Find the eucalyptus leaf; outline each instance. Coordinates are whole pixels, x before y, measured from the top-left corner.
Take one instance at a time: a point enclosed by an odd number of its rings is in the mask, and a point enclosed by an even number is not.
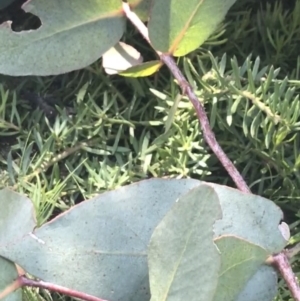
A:
[[[199,47],[216,29],[219,24],[224,18],[228,10],[237,0],[153,0],[150,18],[148,25],[150,41],[156,50],[167,53],[171,53],[175,56],[183,56]]]
[[[219,272],[217,292],[214,297],[214,301],[228,301],[235,300],[251,278],[264,263],[269,255],[266,250],[254,244],[233,236],[222,236],[215,240],[215,242],[221,253],[221,268]]]
[[[220,255],[213,241],[213,223],[222,216],[218,197],[212,188],[206,185],[201,185],[183,196],[178,200],[156,228],[151,238],[149,246],[148,255],[151,295],[151,301],[169,300],[181,300],[185,299],[193,301],[202,301],[212,300],[218,283],[218,275],[221,264]]]
[[[243,290],[241,291],[239,295],[236,299],[236,301],[273,301],[277,293],[278,284],[277,286],[278,281],[277,272],[272,266],[262,265],[247,283]]]
[[[120,39],[125,29],[125,19],[122,13],[122,2],[118,0],[88,0],[84,1],[78,0],[67,1],[53,0],[33,0],[26,2],[23,6],[24,11],[32,13],[40,19],[41,25],[38,29],[18,32],[12,31],[10,23],[6,21],[0,28],[0,73],[17,76],[23,75],[50,75],[59,74],[82,68],[87,66],[99,59],[107,50],[115,45]]]
[[[81,203],[53,220],[36,229],[33,206],[28,199],[7,189],[0,192],[0,231],[0,255],[17,264],[29,273],[45,281],[51,282],[110,300],[139,301],[149,300],[150,295],[147,260],[147,248],[153,232],[165,216],[172,213],[177,204],[176,200],[194,188],[204,206],[209,211],[216,198],[222,210],[222,218],[217,220],[215,213],[205,214],[206,218],[202,222],[200,217],[196,218],[199,211],[195,210],[195,219],[185,217],[187,224],[192,222],[204,224],[214,219],[214,239],[226,235],[232,235],[264,249],[270,254],[282,249],[286,242],[278,227],[283,214],[274,203],[261,197],[244,193],[228,187],[189,179],[152,179],[143,181],[101,194],[94,199]],[[184,238],[186,229],[184,226],[176,228],[178,237]],[[206,237],[212,234],[206,227],[199,239],[203,236],[203,244],[207,243]],[[194,269],[190,259],[186,269]],[[274,277],[272,270],[266,270],[265,277],[268,272],[270,277]],[[203,257],[201,264],[206,265],[207,258]],[[212,252],[207,252],[207,257],[214,256]],[[204,191],[212,191],[211,196]],[[130,277],[124,276],[130,271]],[[254,274],[254,286],[257,281]],[[200,206],[196,202],[190,209],[194,206]]]
[[[15,238],[12,232],[4,243],[0,242],[0,254],[18,264],[29,273],[45,281],[54,283],[113,301],[118,300],[126,301],[133,300],[145,301],[150,299],[147,260],[147,247],[152,233],[157,225],[180,196],[199,184],[197,180],[172,180],[154,179],[148,181],[144,181],[102,194],[91,200],[82,203],[78,205],[31,233]],[[10,227],[14,221],[6,221],[6,228]],[[0,201],[5,204],[6,199],[1,197]],[[5,209],[2,214],[6,214]]]
[[[216,221],[214,228],[216,238],[223,235],[234,235],[253,243],[267,250],[270,254],[277,253],[283,250],[287,243],[278,226],[283,218],[283,214],[280,208],[273,202],[260,196],[252,194],[243,193],[235,189],[220,185],[210,183],[215,190],[219,197],[223,215],[222,220]]]

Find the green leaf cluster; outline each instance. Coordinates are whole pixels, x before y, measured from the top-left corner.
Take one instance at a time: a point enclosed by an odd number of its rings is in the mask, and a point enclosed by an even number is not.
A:
[[[17,264],[34,277],[110,300],[149,300],[151,294],[151,300],[178,300],[186,296],[193,300],[273,300],[277,287],[273,269],[264,265],[270,255],[283,249],[286,243],[278,227],[283,216],[281,210],[271,201],[224,186],[192,180],[175,180],[153,179],[136,183],[98,196],[73,208],[40,227],[36,227],[36,223],[33,206],[28,199],[7,189],[0,191],[0,201],[3,207],[0,218],[0,259],[7,268],[0,287],[4,288],[16,273],[13,263]],[[19,292],[15,291],[15,300],[20,300]],[[262,282],[268,290],[261,290]]]
[[[249,56],[242,64],[238,64],[236,56],[228,60],[225,54],[219,60],[208,53],[211,63],[211,69],[207,68],[199,58],[196,66],[188,59],[184,60],[185,69],[196,90],[200,90],[199,97],[206,106],[210,112],[210,122],[214,130],[226,130],[234,137],[233,141],[219,141],[225,145],[225,150],[234,144],[243,151],[244,173],[249,182],[262,179],[254,179],[247,175],[255,157],[265,163],[265,168],[261,170],[263,174],[271,174],[271,180],[273,172],[278,172],[282,174],[289,189],[293,193],[295,186],[295,180],[292,174],[299,169],[300,160],[299,147],[299,137],[297,133],[299,128],[300,107],[297,84],[286,77],[281,80],[278,76],[281,69],[276,69],[272,66],[261,66],[261,61],[258,56],[254,61]],[[291,152],[289,158],[285,158],[286,151]],[[272,185],[277,185],[276,178]]]
[[[109,60],[108,51],[119,47],[118,43],[126,29],[126,19],[121,0],[107,0],[103,1],[87,0],[83,6],[81,0],[76,0],[62,4],[57,0],[50,2],[45,0],[33,1],[22,6],[22,10],[32,14],[40,20],[40,26],[27,31],[25,27],[18,32],[14,31],[11,22],[5,21],[4,26],[0,27],[0,73],[17,76],[32,75],[51,75],[64,73],[83,68],[91,64],[101,57],[106,55],[106,69],[111,70],[122,71],[122,59],[128,63],[132,57],[132,52],[137,52],[131,48],[121,54],[119,49]],[[131,6],[132,10],[148,22],[149,39],[154,50],[180,56],[186,55],[200,46],[216,29],[236,0],[192,0],[186,1],[178,0],[174,1],[170,0],[130,0],[127,4]],[[158,62],[153,64],[148,62],[144,66],[139,60],[137,68],[139,75],[143,76],[152,74],[162,65]],[[132,66],[136,65],[132,61]]]

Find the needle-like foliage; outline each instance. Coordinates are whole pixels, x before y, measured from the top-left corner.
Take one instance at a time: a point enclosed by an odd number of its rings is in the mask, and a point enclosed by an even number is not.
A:
[[[98,193],[149,177],[191,177],[222,184],[233,185],[228,176],[204,142],[194,109],[186,97],[181,97],[177,85],[165,68],[151,78],[132,79],[106,75],[98,62],[85,69],[56,77],[0,78],[0,187],[9,185],[19,192],[27,194],[34,202],[40,224],[73,205]],[[286,213],[286,218],[292,229],[291,244],[300,241],[299,223],[300,179],[300,105],[299,98],[300,76],[300,0],[263,2],[254,0],[240,0],[230,11],[226,19],[215,34],[200,48],[178,62],[206,110],[218,141],[240,171],[253,192],[276,201]],[[46,116],[41,106],[37,107],[22,97],[22,92],[29,89],[43,97],[50,95],[54,100],[53,108],[56,113],[51,118]],[[144,48],[144,41],[133,31],[129,30],[124,40],[131,42],[147,57],[151,50]],[[35,290],[26,289],[25,299],[59,299],[57,295],[40,294]],[[289,300],[288,291],[282,286],[277,300]],[[294,270],[297,276],[299,270],[299,258],[295,257]]]

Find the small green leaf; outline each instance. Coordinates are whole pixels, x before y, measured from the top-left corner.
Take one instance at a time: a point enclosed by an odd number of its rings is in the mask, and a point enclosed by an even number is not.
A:
[[[178,200],[157,227],[152,235],[149,247],[148,254],[151,295],[151,301],[180,300],[211,300],[214,295],[217,284],[217,277],[220,266],[220,256],[213,241],[213,225],[216,220],[221,217],[221,213],[218,198],[213,189],[206,185],[200,185],[199,187],[192,190]]]
[[[181,94],[177,94],[174,100],[174,102],[172,106],[169,111],[169,113],[167,119],[165,123],[165,130],[164,134],[165,134],[170,130],[172,125],[174,121],[175,116],[180,100],[181,102],[182,96]]]
[[[230,7],[234,4],[236,0],[153,0],[150,18],[148,25],[150,41],[156,50],[166,53],[167,52],[172,54],[175,56],[183,56],[194,50],[204,43],[208,38],[216,29],[225,16]]]
[[[28,198],[8,189],[4,189],[0,191],[0,248],[5,245],[15,240],[17,241],[22,239],[22,237],[32,232],[36,224],[35,214],[32,202]],[[10,261],[0,256],[0,293],[14,281],[18,276],[16,266]],[[22,301],[22,294],[20,289],[10,294],[5,298],[5,301]],[[22,250],[18,251],[22,253]]]
[[[259,268],[265,261],[269,255],[267,251],[260,247],[234,236],[222,236],[215,240],[215,242],[219,249],[221,254],[221,268],[219,274],[218,285],[214,301],[228,301],[235,300],[252,276],[256,273]]]
[[[150,61],[148,62],[142,63],[136,66],[129,68],[128,69],[124,71],[119,73],[119,75],[130,77],[142,77],[149,76],[153,74],[158,71],[161,67],[162,66],[162,62],[160,61]]]

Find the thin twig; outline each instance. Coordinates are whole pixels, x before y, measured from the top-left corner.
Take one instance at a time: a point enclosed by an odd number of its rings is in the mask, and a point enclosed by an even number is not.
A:
[[[173,59],[169,54],[163,54],[159,57],[161,57],[162,61],[167,65],[179,83],[183,91],[188,97],[192,103],[196,111],[203,133],[204,138],[230,176],[235,183],[238,189],[242,191],[247,193],[251,193],[249,188],[245,181],[232,162],[225,153],[217,141],[215,136],[210,126],[209,121],[207,115],[203,106],[195,94],[192,88],[185,78],[181,72]]]
[[[278,270],[285,281],[290,291],[292,296],[296,301],[300,301],[300,288],[297,279],[294,274],[287,257],[285,253],[286,252],[283,252],[272,256],[271,264],[278,269]]]
[[[248,193],[252,193],[241,175],[222,149],[217,141],[213,132],[210,126],[209,121],[204,108],[199,100],[195,94],[192,88],[178,67],[173,59],[170,54],[164,54],[158,51],[156,51],[160,58],[169,69],[177,80],[184,94],[188,96],[194,107],[196,111],[198,119],[200,123],[203,133],[204,138],[209,146],[215,154],[232,179],[235,183],[238,189],[242,191]],[[148,42],[151,45],[149,38],[148,31],[146,27],[136,14],[131,11],[128,3],[123,2],[123,10],[126,16],[134,25]]]
[[[30,287],[34,287],[46,289],[50,291],[52,291],[66,295],[72,297],[77,298],[88,301],[107,301],[105,300],[97,297],[81,292],[74,290],[61,286],[55,284],[42,281],[38,281],[30,279],[25,276],[19,276],[18,279],[17,279],[21,287],[25,286]]]
[[[262,111],[273,121],[275,125],[282,121],[280,116],[277,114],[272,112],[272,110],[266,104],[262,102],[263,101],[251,93],[247,91],[241,91],[237,89],[236,88],[236,92],[240,95],[251,100],[254,105],[256,106]]]
[[[131,11],[129,4],[125,2],[123,2],[123,10],[126,16],[133,24],[136,28],[151,46],[152,46],[150,41],[147,27],[145,25],[135,13]],[[158,55],[162,54],[161,53],[155,50]]]
[[[41,173],[47,170],[52,166],[62,160],[74,153],[81,150],[81,149],[94,143],[94,139],[86,142],[82,142],[72,147],[66,149],[61,153],[57,155],[53,158],[47,163],[36,169],[35,171],[21,179],[23,182],[32,180],[33,178],[37,176]],[[12,189],[17,189],[18,185],[19,184],[15,184]]]

